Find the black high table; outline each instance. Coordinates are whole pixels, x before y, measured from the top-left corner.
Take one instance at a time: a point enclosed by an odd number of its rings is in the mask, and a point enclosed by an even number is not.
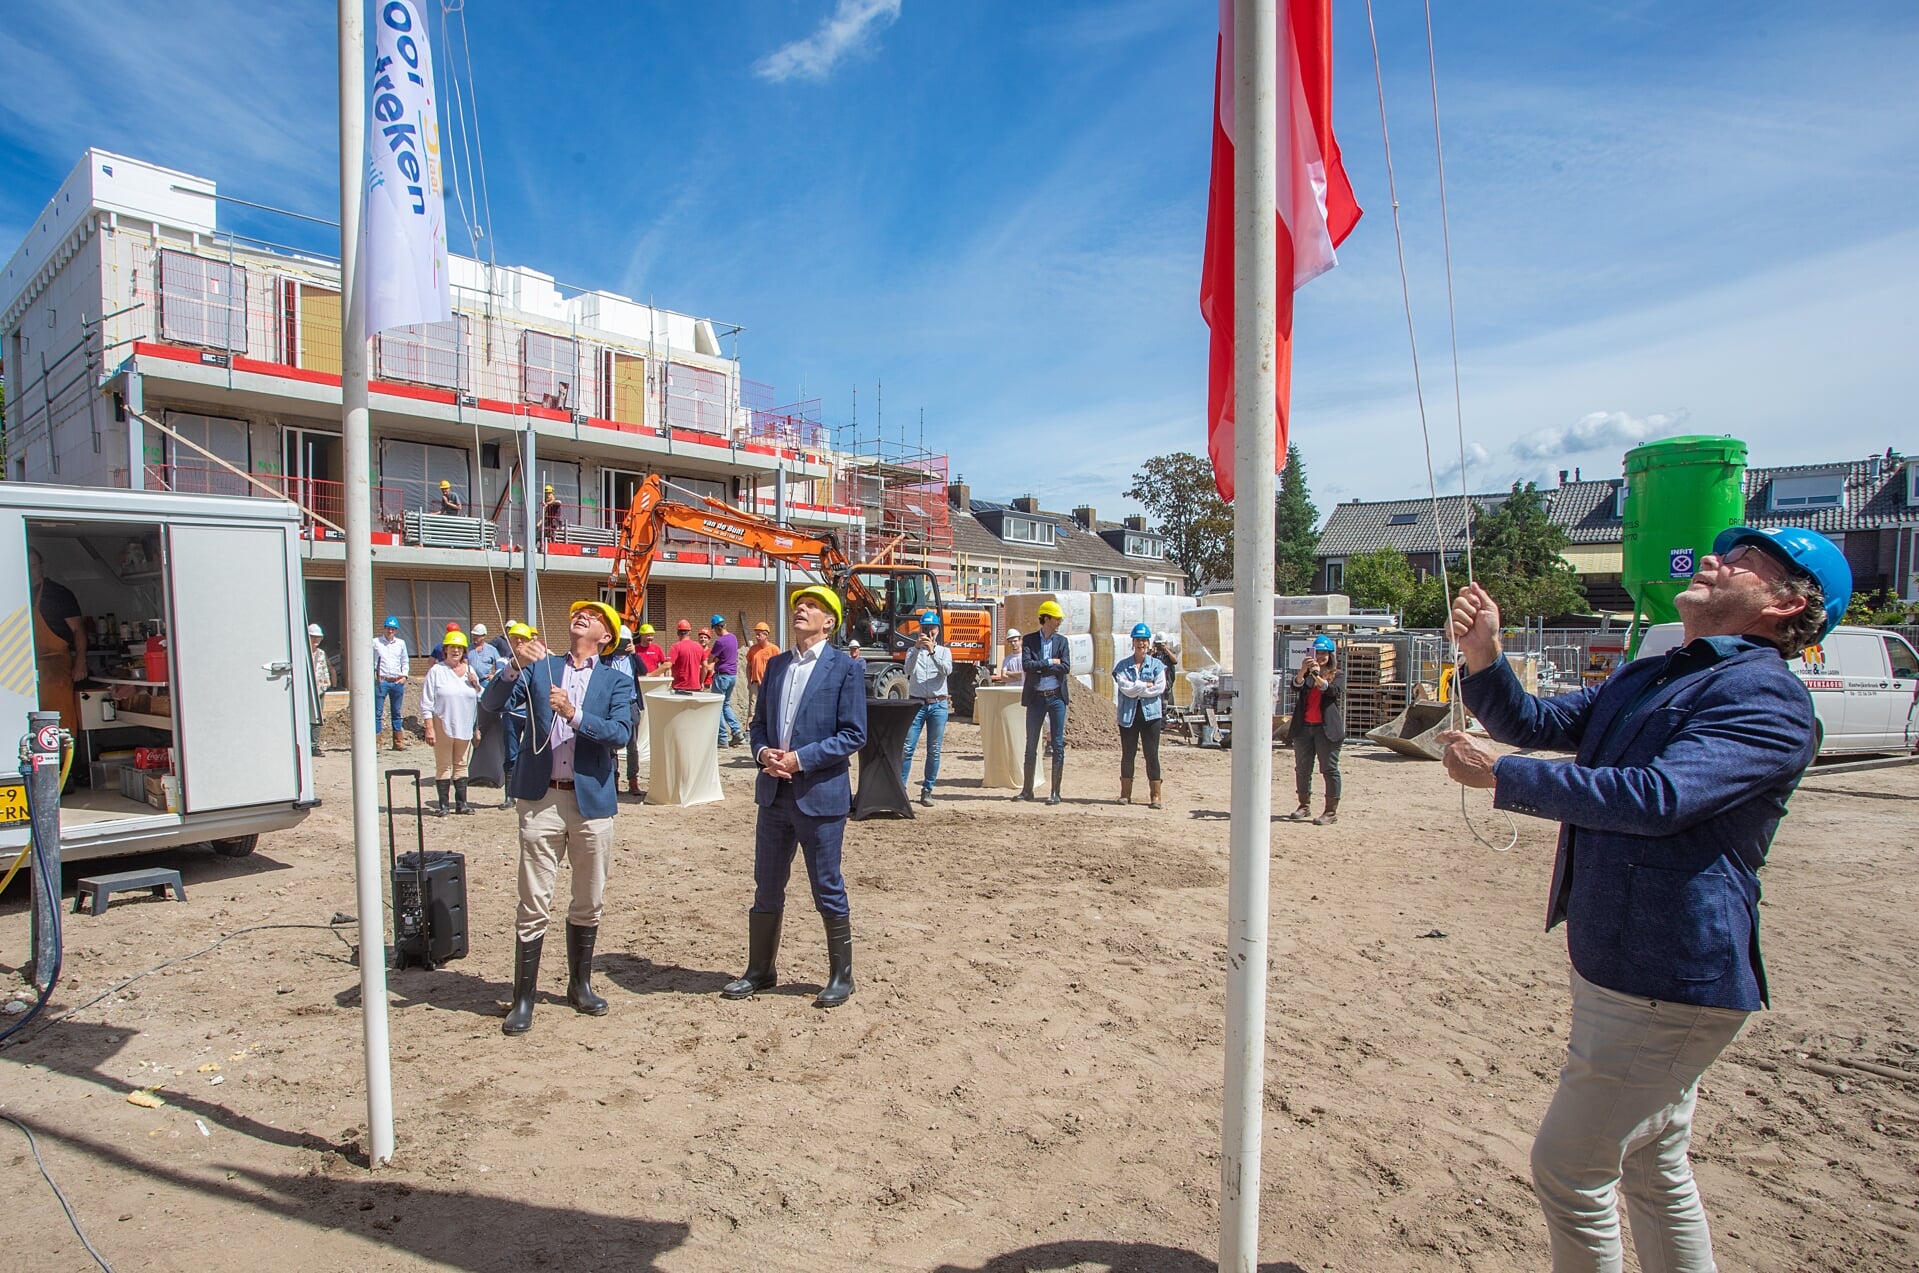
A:
[[[850,816],[855,821],[875,816],[915,817],[901,772],[906,734],[921,705],[917,700],[868,698],[867,703],[867,741],[858,754],[858,783]]]

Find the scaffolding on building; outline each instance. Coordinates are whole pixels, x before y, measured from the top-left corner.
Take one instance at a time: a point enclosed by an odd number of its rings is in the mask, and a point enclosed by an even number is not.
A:
[[[835,431],[833,450],[833,503],[860,508],[863,519],[855,531],[854,554],[858,559],[920,566],[934,571],[949,587],[954,579],[955,559],[951,524],[948,513],[949,457],[899,435],[889,438],[877,422],[867,433],[856,420]]]

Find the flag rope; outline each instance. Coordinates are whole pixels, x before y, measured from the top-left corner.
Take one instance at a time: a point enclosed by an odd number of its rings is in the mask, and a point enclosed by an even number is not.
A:
[[[1449,614],[1452,591],[1441,522],[1429,424],[1424,395],[1398,199],[1372,0],[1365,1],[1397,258],[1432,514],[1438,570],[1442,581],[1442,604],[1447,607],[1445,630],[1453,666],[1460,667],[1459,641]],[[1446,244],[1446,270],[1449,325],[1452,335],[1453,372],[1459,437],[1462,502],[1466,512],[1467,583],[1476,582],[1473,555],[1473,503],[1467,486],[1456,332],[1442,162],[1441,171],[1441,215],[1443,240]],[[1510,815],[1503,813],[1511,833],[1503,847],[1487,838],[1472,821],[1463,784],[1460,791],[1462,819],[1475,841],[1496,852],[1509,852],[1518,842],[1518,827]],[[1438,107],[1430,6],[1426,10],[1429,68],[1431,73],[1436,154],[1439,149]],[[1463,674],[1456,670],[1449,710],[1453,730],[1465,729],[1465,712],[1458,688]]]

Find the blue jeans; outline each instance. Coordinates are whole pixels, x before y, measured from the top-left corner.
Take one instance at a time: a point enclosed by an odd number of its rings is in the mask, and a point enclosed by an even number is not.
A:
[[[405,690],[405,680],[393,682],[381,681],[376,682],[376,704],[375,713],[376,733],[379,732],[379,722],[383,711],[390,702],[391,731],[397,733],[403,730],[403,705]]]
[[[715,674],[713,690],[722,696],[721,713],[721,725],[718,739],[722,745],[728,742],[731,738],[744,732],[740,722],[733,710],[731,696],[738,679],[737,675]]]
[[[786,888],[796,847],[802,849],[815,904],[822,916],[845,916],[850,913],[841,870],[842,845],[846,816],[818,818],[799,812],[789,784],[783,784],[771,805],[760,807],[756,825],[754,873],[755,896],[751,911],[758,913],[781,913],[784,909]]]
[[[1063,762],[1066,744],[1064,736],[1068,702],[1062,697],[1041,697],[1026,706],[1026,735],[1025,762],[1029,767],[1035,764],[1043,725],[1050,722],[1052,730],[1053,748],[1052,754],[1057,762]]]
[[[913,758],[923,725],[930,722],[931,728],[928,734],[928,750],[923,774],[922,791],[931,792],[939,771],[943,737],[950,711],[948,699],[926,700],[918,710],[906,735],[901,773],[902,786],[909,785]]]

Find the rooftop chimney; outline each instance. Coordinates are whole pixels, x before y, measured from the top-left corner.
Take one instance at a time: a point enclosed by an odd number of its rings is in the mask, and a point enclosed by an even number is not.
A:
[[[947,489],[950,505],[963,511],[970,510],[970,487],[962,481],[949,483]]]
[[[1569,470],[1558,470],[1558,484],[1562,487],[1567,484],[1569,474]]]
[[[1037,515],[1039,511],[1036,497],[1028,495],[1016,498],[1012,502],[1012,508],[1022,513]]]
[[[1124,520],[1124,525],[1127,530],[1145,533],[1148,529],[1146,516],[1142,514],[1128,515]]]
[[[1078,506],[1073,509],[1073,518],[1085,529],[1090,532],[1097,530],[1097,516],[1095,508],[1089,506]]]

